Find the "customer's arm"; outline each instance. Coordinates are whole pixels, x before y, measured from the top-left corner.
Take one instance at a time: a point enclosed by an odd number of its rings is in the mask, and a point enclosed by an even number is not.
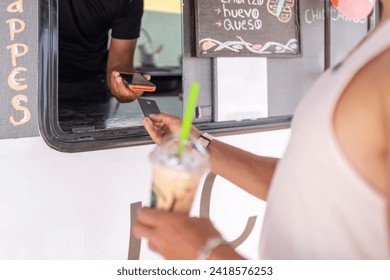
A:
[[[261,199],[266,200],[271,181],[278,159],[274,158],[258,156],[224,143],[214,138],[208,146],[211,164],[211,170],[215,173],[225,178],[234,184],[240,187],[244,190]],[[144,119],[144,125],[153,140],[158,144],[161,142],[161,137],[167,133],[176,133],[180,130],[181,122],[179,118],[162,113],[157,115],[152,115],[148,118]],[[201,132],[193,126],[191,134],[194,138],[199,138]]]
[[[278,159],[269,157],[264,157],[253,154],[224,143],[214,138],[210,143],[208,147],[210,158],[212,171],[221,176],[255,196],[263,200],[266,200],[269,188],[275,169]]]
[[[388,133],[384,134],[386,135],[385,143],[387,143],[387,150],[386,154],[387,166],[388,173],[387,171],[387,190],[386,188],[387,194],[387,201],[388,217],[387,222],[388,220],[388,231],[389,245],[390,243],[390,93],[389,95],[390,90],[390,86],[387,87],[389,87],[386,91],[387,94],[384,94],[385,98],[385,111],[386,119],[385,117],[386,131]]]
[[[388,174],[387,183],[388,181],[387,188],[387,201],[388,217],[387,222],[388,220],[388,231],[389,245],[390,243],[390,137],[389,137],[388,138],[387,159]],[[386,131],[390,132],[390,118],[388,118],[389,122],[388,123],[388,130]],[[390,112],[390,108],[389,106],[389,110]],[[389,133],[388,132],[388,137],[389,135]]]

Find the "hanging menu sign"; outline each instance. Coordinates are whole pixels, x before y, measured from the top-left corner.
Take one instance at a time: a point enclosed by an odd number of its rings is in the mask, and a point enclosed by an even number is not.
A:
[[[298,4],[296,0],[196,0],[195,20],[196,26],[196,53],[198,57],[234,56],[294,56],[300,53]]]

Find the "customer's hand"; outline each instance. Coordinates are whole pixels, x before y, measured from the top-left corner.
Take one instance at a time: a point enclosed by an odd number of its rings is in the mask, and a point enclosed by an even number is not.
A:
[[[119,72],[115,71],[113,71],[110,78],[112,80],[110,81],[111,91],[112,95],[116,98],[118,102],[123,103],[127,103],[131,102],[135,100],[139,97],[143,95],[144,91],[134,91],[125,86],[123,82]],[[150,79],[150,75],[144,75],[145,78],[149,80]]]
[[[137,224],[134,226],[133,233],[138,238],[144,237],[148,239],[150,248],[163,256],[164,258],[177,260],[188,259],[196,259],[199,253],[200,248],[205,244],[208,238],[220,235],[208,219],[202,218],[193,218],[185,214],[147,208],[144,208],[139,211]],[[234,251],[230,247],[225,245],[229,250]]]
[[[143,124],[145,128],[151,137],[154,142],[159,145],[162,141],[162,137],[173,134],[179,134],[181,129],[182,121],[181,119],[175,116],[164,113],[160,113],[158,114],[152,114],[148,117],[143,119]],[[192,126],[191,131],[191,137],[197,139],[201,136],[201,131]]]

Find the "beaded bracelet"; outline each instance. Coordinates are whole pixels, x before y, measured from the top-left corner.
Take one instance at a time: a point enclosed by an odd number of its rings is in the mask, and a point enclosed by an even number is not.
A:
[[[197,260],[204,260],[208,259],[213,251],[218,247],[222,245],[229,244],[220,236],[213,236],[215,237],[210,237],[206,242],[204,246],[199,250],[199,254],[198,255]]]

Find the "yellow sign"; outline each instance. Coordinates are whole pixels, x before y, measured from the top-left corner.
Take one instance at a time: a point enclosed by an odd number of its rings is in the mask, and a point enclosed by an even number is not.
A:
[[[147,11],[161,12],[168,13],[181,13],[181,0],[145,0],[144,3],[144,9]]]

